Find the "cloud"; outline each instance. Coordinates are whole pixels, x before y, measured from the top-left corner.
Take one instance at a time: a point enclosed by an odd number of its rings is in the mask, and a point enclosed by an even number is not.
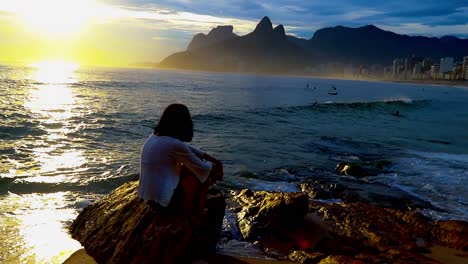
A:
[[[395,33],[412,35],[435,36],[440,36],[449,35],[447,34],[449,31],[451,35],[458,35],[464,37],[468,37],[468,23],[461,25],[435,25],[437,26],[426,25],[419,23],[403,23],[405,24],[393,25],[376,25],[383,29],[395,32]]]
[[[127,22],[131,21],[145,27],[151,27],[160,29],[163,28],[167,30],[171,29],[175,31],[192,32],[207,32],[214,27],[221,25],[235,25],[235,33],[242,34],[250,32],[255,26],[257,22],[248,20],[229,17],[208,15],[182,11],[178,11],[166,8],[160,8],[154,7],[148,8],[136,7],[114,6],[101,6],[102,10],[99,12],[101,21],[122,22]]]

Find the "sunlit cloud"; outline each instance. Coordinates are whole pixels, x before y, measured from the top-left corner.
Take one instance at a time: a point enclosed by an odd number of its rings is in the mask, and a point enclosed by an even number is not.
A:
[[[0,12],[11,13],[15,14],[27,21],[29,26],[34,27],[38,27],[52,31],[71,31],[81,26],[86,22],[99,23],[105,23],[132,22],[146,27],[163,28],[184,31],[207,31],[218,25],[235,25],[235,32],[239,34],[243,34],[247,33],[255,27],[256,21],[199,14],[188,12],[181,12],[168,9],[145,8],[122,6],[117,6],[101,3],[91,0],[71,0],[67,1],[59,0],[45,0],[41,1],[33,0],[16,0],[7,2],[0,2]]]

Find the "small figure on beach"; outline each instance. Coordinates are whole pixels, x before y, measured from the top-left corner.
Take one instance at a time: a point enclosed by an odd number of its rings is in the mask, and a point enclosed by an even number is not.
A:
[[[154,129],[154,133],[147,138],[141,151],[141,171],[138,189],[138,197],[144,200],[158,213],[172,217],[176,220],[183,218],[191,224],[186,226],[186,236],[178,238],[173,250],[178,253],[171,252],[172,255],[179,255],[185,259],[204,257],[199,255],[215,253],[217,237],[212,235],[212,241],[197,242],[196,234],[203,232],[203,228],[199,228],[203,221],[210,217],[210,208],[206,208],[206,201],[209,187],[223,178],[223,167],[220,161],[208,154],[185,143],[191,141],[193,136],[193,124],[189,110],[184,104],[172,104],[165,109],[158,123]],[[203,244],[205,248],[198,248]],[[221,220],[219,225],[223,224]]]

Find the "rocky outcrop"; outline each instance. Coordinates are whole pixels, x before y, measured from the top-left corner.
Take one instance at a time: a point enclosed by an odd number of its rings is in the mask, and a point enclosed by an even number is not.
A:
[[[243,190],[234,195],[233,199],[240,206],[237,210],[238,222],[241,232],[245,239],[252,242],[259,241],[259,245],[267,252],[274,252],[284,254],[289,260],[304,263],[439,263],[425,255],[431,252],[431,247],[439,245],[467,251],[467,244],[466,235],[468,231],[467,223],[462,221],[444,221],[434,222],[416,211],[406,208],[400,209],[396,206],[384,207],[379,204],[374,205],[367,202],[322,202],[315,200],[308,200],[304,192],[289,193]],[[334,195],[330,190],[329,195]]]
[[[184,213],[168,212],[163,213],[153,206],[137,198],[137,190],[138,182],[130,182],[124,184],[108,195],[83,210],[72,224],[70,228],[71,235],[81,243],[88,254],[94,258],[98,263],[175,263],[181,255],[183,256],[189,245],[204,246],[200,243],[209,244],[219,233],[225,206],[224,196],[218,192],[213,192],[208,198],[208,215],[195,237],[191,223]]]
[[[466,236],[468,232],[467,223],[460,221],[442,221],[434,223],[429,219],[414,211],[403,211],[375,206],[364,203],[329,203],[311,202],[311,209],[317,213],[328,227],[331,239],[325,239],[314,249],[325,254],[350,256],[368,263],[438,263],[422,254],[429,253],[432,245],[442,245],[460,249],[466,251]]]
[[[306,264],[314,264],[318,263],[323,259],[327,257],[325,254],[318,252],[309,252],[298,250],[294,250],[288,255],[288,259],[292,261],[298,262]]]
[[[431,233],[432,237],[438,241],[442,245],[453,248],[468,252],[468,223],[463,221],[457,221],[454,220],[450,221],[438,221],[432,229]]]
[[[355,162],[342,162],[337,165],[335,169],[336,173],[340,175],[344,175],[353,176],[358,178],[362,177],[375,176],[379,174],[387,173],[389,172],[384,170],[389,164],[389,162],[385,160],[379,160],[374,162],[363,162],[359,163]]]
[[[319,176],[301,184],[302,189],[308,192],[276,192],[244,190],[231,192],[229,215],[237,215],[237,224],[241,235],[223,237],[223,241],[232,239],[247,240],[241,243],[252,242],[255,247],[262,250],[271,256],[287,258],[292,261],[303,263],[440,263],[427,256],[433,246],[440,246],[453,248],[466,253],[459,254],[460,258],[466,257],[468,250],[468,223],[463,221],[434,221],[420,214],[415,208],[428,208],[414,197],[384,185],[363,182],[362,180],[329,174]],[[202,252],[214,244],[218,238],[226,204],[223,195],[219,192],[214,191],[210,193],[207,204],[208,214],[196,232],[192,232],[191,222],[184,215],[163,213],[136,198],[137,182],[131,182],[123,185],[97,202],[85,208],[71,226],[70,231],[73,237],[82,243],[88,253],[99,263],[177,263],[179,256],[185,254],[187,247],[197,252]],[[277,170],[271,173],[280,175],[294,173],[292,180],[302,178],[302,173]],[[317,200],[318,197],[337,198],[342,201],[332,200]]]
[[[333,198],[342,200],[346,202],[363,202],[377,206],[402,210],[426,209],[427,208],[436,209],[430,203],[401,190],[378,183],[371,183],[358,180],[344,178],[331,175],[324,175],[320,176],[316,176],[313,180],[307,180],[300,184],[301,189],[309,195],[313,199],[319,199],[324,200]]]
[[[297,226],[302,223],[308,210],[308,198],[306,194],[301,192],[297,193],[288,193],[260,191],[256,192],[244,189],[232,198],[239,203],[242,208],[237,214],[238,218],[239,227],[244,239],[251,241],[257,240],[263,237],[267,234],[279,233]]]

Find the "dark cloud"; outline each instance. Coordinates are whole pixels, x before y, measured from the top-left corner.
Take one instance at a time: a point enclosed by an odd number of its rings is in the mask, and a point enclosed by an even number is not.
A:
[[[160,0],[127,0],[128,4],[143,6],[150,6],[207,15],[228,17],[256,21],[266,15],[270,17],[274,24],[283,24],[295,29],[293,33],[300,35],[312,35],[312,31],[321,27],[341,25],[348,26],[359,26],[369,24],[391,25],[400,24],[419,24],[433,26],[447,26],[466,25],[468,21],[468,0],[451,0],[447,1],[435,0],[402,0],[386,1],[362,0],[348,1],[338,0],[316,1],[291,0],[287,1],[277,0]],[[121,2],[126,0],[116,0]]]

